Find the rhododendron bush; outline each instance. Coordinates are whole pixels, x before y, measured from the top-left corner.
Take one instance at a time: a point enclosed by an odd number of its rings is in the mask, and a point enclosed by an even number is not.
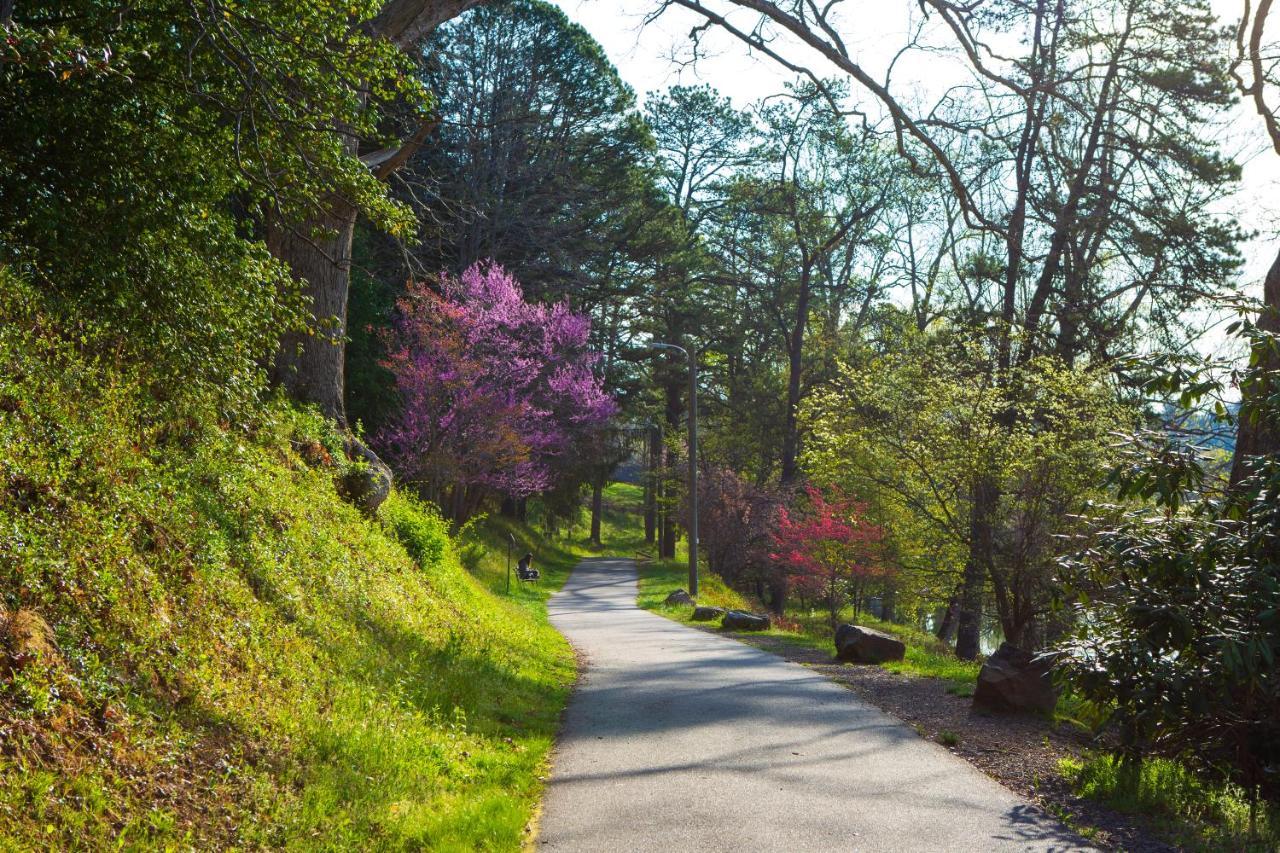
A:
[[[843,495],[839,490],[832,489],[829,497],[813,487],[806,487],[807,507],[801,510],[783,508],[779,510],[774,540],[775,550],[772,556],[786,568],[794,591],[807,598],[820,601],[827,607],[833,627],[838,620],[840,610],[852,599],[857,610],[869,585],[888,576],[889,571],[880,558],[880,547],[883,536],[882,529],[866,520],[866,505]]]
[[[598,356],[587,347],[591,321],[562,303],[547,306],[526,302],[520,283],[495,263],[479,263],[458,276],[441,275],[437,289],[424,282],[411,283],[397,305],[392,324],[382,335],[387,354],[383,365],[393,373],[403,408],[374,439],[402,478],[419,485],[431,498],[452,507],[456,515],[468,514],[478,496],[491,493],[520,499],[549,489],[574,456],[574,450],[610,419],[617,409],[592,371]]]

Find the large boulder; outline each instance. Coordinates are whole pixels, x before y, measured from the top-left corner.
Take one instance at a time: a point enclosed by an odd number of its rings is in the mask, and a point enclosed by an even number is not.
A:
[[[679,605],[695,606],[696,603],[692,596],[684,589],[677,589],[668,595],[663,603],[668,606]]]
[[[726,610],[722,608],[710,606],[697,606],[694,610],[691,617],[693,621],[713,621],[722,617],[726,614]]]
[[[974,707],[990,711],[1051,713],[1056,705],[1057,697],[1050,675],[1050,662],[1005,642],[985,662],[979,673],[973,699]]]
[[[371,517],[375,515],[378,508],[389,495],[393,480],[391,469],[369,448],[359,440],[352,438],[346,441],[344,450],[353,464],[348,466],[339,478],[338,491],[347,500]]]
[[[841,661],[872,664],[902,660],[905,654],[906,648],[903,642],[885,633],[869,628],[852,624],[840,625],[835,634],[836,657]]]
[[[725,630],[738,631],[761,631],[768,630],[770,626],[770,620],[768,616],[734,610],[730,610],[722,616],[721,628]]]

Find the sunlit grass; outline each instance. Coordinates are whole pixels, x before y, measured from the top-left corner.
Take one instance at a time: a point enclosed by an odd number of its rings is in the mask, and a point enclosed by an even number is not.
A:
[[[1059,766],[1064,776],[1081,795],[1098,800],[1118,811],[1149,816],[1156,820],[1159,830],[1185,850],[1275,851],[1280,848],[1280,808],[1259,804],[1254,832],[1250,828],[1250,807],[1245,792],[1235,786],[1208,784],[1175,760],[1147,757],[1136,767],[1125,765],[1110,755],[1096,755],[1083,760],[1071,758],[1063,759]]]
[[[527,840],[558,722],[576,674],[571,647],[545,620],[541,603],[577,558],[513,527],[523,545],[542,555],[546,582],[508,597],[494,594],[497,563],[472,577],[438,513],[402,494],[393,494],[373,520],[337,496],[342,440],[322,418],[274,402],[234,423],[207,419],[148,427],[148,395],[92,365],[68,366],[27,349],[6,351],[0,338],[0,375],[7,381],[21,364],[23,384],[4,387],[31,417],[0,417],[0,468],[37,481],[50,512],[25,512],[0,492],[0,527],[28,546],[0,561],[1,603],[37,609],[55,631],[66,674],[28,668],[22,681],[0,677],[0,849],[158,849],[515,850]]]
[[[687,557],[685,561],[675,560],[657,561],[639,566],[639,592],[637,603],[643,609],[654,610],[679,621],[689,622],[692,608],[685,606],[668,606],[664,604],[666,597],[677,589],[688,589],[689,584]],[[725,585],[719,577],[704,571],[699,576],[699,593],[697,597],[699,604],[730,609],[750,609],[749,603],[738,593]]]

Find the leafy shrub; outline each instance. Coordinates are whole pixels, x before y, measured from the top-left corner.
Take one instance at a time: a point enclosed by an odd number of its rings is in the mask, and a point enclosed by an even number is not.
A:
[[[773,531],[784,500],[781,492],[774,488],[753,486],[729,468],[713,467],[698,478],[700,550],[705,556],[710,570],[731,586],[752,592],[760,599],[764,599],[764,590],[768,588],[775,613],[781,613],[788,589],[786,572],[771,559],[769,552],[773,545]]]
[[[435,507],[401,492],[394,492],[379,509],[379,517],[389,528],[410,554],[424,570],[430,571],[440,565],[451,547],[447,523]]]
[[[478,568],[487,551],[487,547],[482,538],[482,527],[489,516],[485,514],[479,514],[471,517],[458,531],[453,540],[454,548],[463,567],[474,573]]]
[[[34,0],[11,6],[0,56],[0,263],[20,271],[43,296],[65,308],[69,336],[94,335],[100,344],[148,364],[166,393],[198,391],[227,403],[253,398],[261,388],[262,364],[285,330],[302,322],[306,308],[286,267],[270,255],[262,235],[276,221],[305,222],[335,194],[353,203],[381,227],[404,233],[412,218],[349,148],[346,136],[328,129],[343,126],[354,138],[387,143],[398,131],[387,111],[425,105],[425,94],[402,51],[358,24],[374,16],[381,4],[340,0],[254,4],[206,4],[151,0],[123,5],[103,0]]]
[[[1133,512],[1106,527],[1070,562],[1080,599],[1077,636],[1064,646],[1064,666],[1079,694],[1099,707],[1110,708],[1120,731],[1119,755],[1137,764],[1148,751],[1181,760],[1208,777],[1235,782],[1252,795],[1280,798],[1280,563],[1276,543],[1280,534],[1280,459],[1255,459],[1250,476],[1224,500],[1201,499],[1175,513],[1204,475],[1193,456],[1158,445],[1136,455],[1117,477],[1121,497],[1150,496],[1164,512]]]

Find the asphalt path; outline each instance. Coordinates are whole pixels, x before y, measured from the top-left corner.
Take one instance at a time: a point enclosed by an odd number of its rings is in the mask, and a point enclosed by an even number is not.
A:
[[[959,758],[820,675],[758,649],[682,625],[635,607],[636,571],[631,560],[597,559],[582,562],[549,605],[552,621],[586,658],[586,673],[568,707],[545,798],[537,846],[553,851],[1056,851],[1089,849],[1066,829]]]

